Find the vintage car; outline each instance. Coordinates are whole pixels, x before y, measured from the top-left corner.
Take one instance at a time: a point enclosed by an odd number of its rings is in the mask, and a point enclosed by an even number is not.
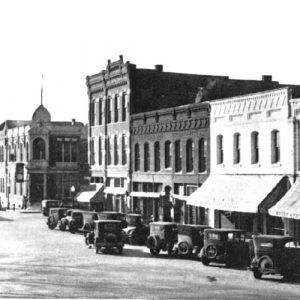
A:
[[[50,208],[49,215],[47,222],[48,228],[52,230],[56,228],[57,224],[59,223],[61,219],[65,217],[68,209],[66,208]]]
[[[95,227],[94,231],[93,240],[95,252],[95,254],[104,249],[110,249],[115,248],[119,251],[120,255],[123,252],[124,242],[122,235],[122,221],[118,220],[97,220],[99,221],[95,221]]]
[[[276,235],[253,235],[251,243],[252,244],[250,253],[251,255],[251,259],[250,270],[252,270],[254,277],[261,280],[262,275],[274,274],[278,274],[282,275],[286,279],[290,279],[296,275],[300,275],[300,240],[293,237],[288,236]]]
[[[42,200],[42,214],[45,216],[49,216],[49,210],[50,208],[59,207],[61,202],[58,200]]]
[[[143,223],[143,218],[141,214],[137,214],[131,213],[126,215],[127,226],[128,227],[124,229],[124,231],[126,235],[126,242],[130,244],[135,244],[142,245],[146,244],[147,238],[149,235],[150,230],[148,225],[147,227],[147,225]]]
[[[150,226],[150,234],[147,239],[147,246],[150,250],[151,255],[157,255],[159,254],[161,250],[166,251],[168,251],[168,255],[171,256],[173,253],[173,248],[175,243],[177,243],[178,239],[177,228],[177,224],[172,222],[153,222],[149,224]]]
[[[204,244],[204,230],[210,228],[209,226],[205,225],[178,224],[178,241],[174,246],[174,251],[176,255],[185,256],[198,256]]]
[[[237,229],[219,229],[204,229],[204,244],[201,250],[200,255],[201,260],[204,265],[208,265],[212,262],[226,264],[226,266],[241,265],[247,265],[249,262],[249,244],[245,238],[245,231]]]
[[[100,220],[120,220],[122,228],[126,228],[127,227],[126,214],[124,213],[112,211],[103,211],[98,213],[99,219]]]

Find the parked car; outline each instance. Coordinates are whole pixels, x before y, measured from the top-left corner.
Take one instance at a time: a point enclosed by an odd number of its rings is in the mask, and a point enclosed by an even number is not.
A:
[[[103,211],[98,213],[99,217],[99,220],[120,220],[122,228],[126,228],[127,227],[126,214],[124,213],[112,211]]]
[[[178,224],[178,241],[175,245],[174,247],[174,251],[176,255],[187,256],[198,256],[204,244],[204,230],[210,228],[209,226],[205,225]]]
[[[252,271],[255,278],[261,279],[262,275],[274,274],[278,274],[282,275],[286,279],[290,279],[296,274],[300,275],[300,240],[293,237],[288,236],[274,235],[253,235],[251,251],[251,261],[250,268]]]
[[[204,245],[201,250],[200,255],[201,260],[204,265],[208,265],[212,262],[221,263],[226,264],[226,266],[239,265],[247,265],[249,262],[249,244],[245,238],[245,231],[237,229],[204,229]]]
[[[58,200],[42,200],[42,214],[45,216],[49,216],[49,210],[50,208],[59,207],[61,202]]]
[[[126,234],[126,241],[130,244],[135,244],[142,245],[146,244],[147,238],[149,235],[150,231],[149,226],[143,223],[143,218],[141,214],[136,214],[132,213],[126,215],[127,226],[128,227],[123,230]]]
[[[73,209],[69,210],[68,209],[66,216],[60,220],[59,229],[62,231],[64,231],[68,229],[71,233],[75,233],[80,228],[82,228],[84,220],[84,218],[83,211]]]
[[[150,250],[151,255],[157,255],[159,254],[161,250],[166,251],[168,251],[169,256],[173,254],[173,248],[175,243],[177,243],[178,239],[177,228],[177,224],[172,222],[153,222],[149,224],[150,226],[150,234],[147,239],[147,246]]]
[[[61,219],[65,217],[68,209],[66,208],[50,208],[49,212],[49,216],[47,222],[48,228],[52,230],[56,228]]]
[[[93,238],[95,253],[96,254],[102,249],[110,249],[115,248],[119,251],[120,255],[123,252],[124,242],[122,235],[122,221],[118,220],[97,220],[99,221],[95,221],[95,226]]]

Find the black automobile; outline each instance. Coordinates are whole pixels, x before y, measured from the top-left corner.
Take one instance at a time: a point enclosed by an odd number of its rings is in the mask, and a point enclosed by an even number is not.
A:
[[[261,279],[262,275],[277,274],[281,274],[286,280],[292,279],[296,274],[300,275],[300,240],[290,236],[272,235],[253,235],[252,240],[251,255],[251,259],[250,270],[252,270],[253,274],[256,279]]]
[[[204,229],[204,244],[201,250],[200,255],[201,260],[204,265],[208,265],[212,262],[226,264],[226,266],[241,265],[249,265],[249,244],[245,238],[245,231],[237,229]]]
[[[47,222],[48,228],[52,230],[56,228],[56,227],[62,218],[66,217],[67,211],[69,209],[65,208],[50,208],[49,215]]]
[[[173,255],[173,248],[175,243],[177,243],[178,239],[178,233],[177,224],[172,222],[153,222],[149,224],[150,226],[150,234],[147,239],[147,246],[149,249],[151,254],[154,255],[158,255],[162,249],[162,251],[167,251],[169,256]]]
[[[52,208],[59,207],[61,202],[58,200],[42,200],[42,214],[45,216],[49,216],[49,212],[50,208]]]

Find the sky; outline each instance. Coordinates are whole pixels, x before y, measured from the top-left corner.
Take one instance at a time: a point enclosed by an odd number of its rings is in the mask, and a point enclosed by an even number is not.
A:
[[[74,118],[78,121],[88,123],[88,98],[85,77],[97,73],[106,68],[108,59],[117,60],[122,53],[124,61],[129,61],[141,68],[154,68],[154,64],[163,64],[164,71],[186,73],[217,75],[226,75],[231,78],[250,79],[261,79],[261,75],[272,75],[273,79],[282,83],[300,84],[300,20],[299,16],[300,4],[298,0],[259,0],[212,0],[208,1],[196,0],[97,0],[0,0],[0,122],[7,120],[30,120],[34,111],[41,103],[41,85],[43,73],[43,104],[49,111],[53,121],[69,121]]]

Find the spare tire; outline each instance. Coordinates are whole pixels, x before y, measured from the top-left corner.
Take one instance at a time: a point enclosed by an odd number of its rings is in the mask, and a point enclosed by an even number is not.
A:
[[[190,250],[190,248],[187,242],[185,240],[184,242],[180,242],[178,245],[178,253],[181,254],[185,255],[189,254]]]
[[[151,249],[157,248],[159,244],[159,238],[158,236],[154,236],[152,235],[148,237],[147,242],[147,247]]]
[[[110,233],[106,235],[105,238],[105,242],[108,243],[116,243],[117,239],[115,234]]]
[[[211,244],[209,244],[205,249],[205,254],[207,258],[212,259],[216,258],[217,254],[217,249],[215,245]]]

